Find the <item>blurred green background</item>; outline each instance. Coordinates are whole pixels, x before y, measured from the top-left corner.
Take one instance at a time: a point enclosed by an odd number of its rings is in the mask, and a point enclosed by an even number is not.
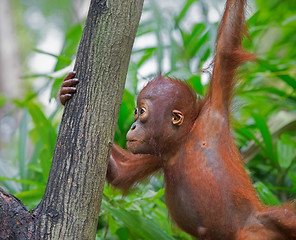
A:
[[[42,197],[46,184],[59,125],[63,109],[56,101],[56,94],[66,73],[71,70],[82,31],[88,7],[88,1],[78,0],[5,0],[0,2],[0,108],[0,184],[18,197],[32,210]],[[296,198],[296,33],[296,2],[288,0],[249,1],[247,14],[250,39],[245,39],[244,46],[251,52],[258,53],[256,63],[247,63],[239,69],[239,83],[235,89],[236,93],[232,106],[232,119],[233,135],[244,158],[246,168],[262,201],[269,205],[277,205]],[[144,84],[159,72],[187,81],[202,98],[208,86],[209,74],[198,71],[208,67],[212,60],[218,22],[223,11],[225,1],[215,0],[200,0],[164,1],[146,0],[131,59],[115,138],[115,142],[124,147],[126,134],[133,120],[133,111],[137,94]],[[162,176],[153,176],[149,181],[140,185],[126,196],[106,185],[102,205],[97,235],[98,239],[122,240],[135,239],[193,239],[180,231],[170,222],[164,200],[164,188]]]

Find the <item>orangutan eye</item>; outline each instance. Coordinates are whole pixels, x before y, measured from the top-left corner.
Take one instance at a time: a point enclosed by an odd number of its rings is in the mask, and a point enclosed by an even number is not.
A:
[[[141,108],[140,110],[140,114],[144,114],[146,111],[146,109],[145,108]]]
[[[143,108],[142,107],[139,111],[140,114],[139,115],[140,120],[142,123],[146,122],[149,116],[149,109]]]
[[[137,115],[138,113],[138,109],[136,107],[134,110],[134,115]]]

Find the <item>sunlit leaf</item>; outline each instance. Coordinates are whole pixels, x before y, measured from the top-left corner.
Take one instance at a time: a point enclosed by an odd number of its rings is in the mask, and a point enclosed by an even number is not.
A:
[[[270,132],[265,119],[261,116],[258,114],[253,113],[252,116],[255,121],[256,125],[258,128],[264,141],[266,150],[266,154],[269,156],[270,160],[274,161],[274,155],[272,139]]]
[[[186,82],[201,96],[205,95],[204,94],[204,89],[201,83],[201,79],[200,75],[191,75],[193,76],[189,78]]]
[[[267,205],[275,206],[280,204],[280,202],[278,200],[266,186],[261,182],[256,182],[254,185],[255,188],[261,200]]]
[[[282,23],[283,25],[287,25],[292,23],[296,24],[296,15],[293,15],[285,19]]]
[[[111,233],[114,234],[116,233],[117,229],[118,226],[116,221],[115,220],[110,213],[109,215],[108,213],[108,222]]]
[[[295,142],[287,135],[282,134],[281,139],[278,139],[277,142],[277,152],[278,162],[281,168],[288,168],[291,164],[293,160],[296,156],[296,149]]]
[[[277,76],[293,88],[296,89],[296,79],[288,75],[279,75]]]

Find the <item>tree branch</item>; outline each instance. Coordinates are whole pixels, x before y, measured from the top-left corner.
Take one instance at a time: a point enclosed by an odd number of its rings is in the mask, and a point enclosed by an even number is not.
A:
[[[0,216],[9,223],[0,222],[0,228],[9,227],[3,234],[9,239],[95,239],[96,232],[106,173],[107,166],[111,149],[120,108],[131,51],[142,11],[143,0],[92,0],[81,42],[79,48],[75,68],[80,81],[77,92],[66,105],[55,148],[46,189],[42,201],[30,214],[17,198],[1,191],[0,204]],[[16,231],[22,232],[22,237],[16,236]],[[18,225],[23,228],[18,230]]]

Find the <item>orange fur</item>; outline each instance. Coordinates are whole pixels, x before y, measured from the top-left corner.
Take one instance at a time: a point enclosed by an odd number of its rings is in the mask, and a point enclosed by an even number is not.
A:
[[[162,164],[161,159],[155,156],[146,154],[133,154],[125,150],[114,144],[112,148],[111,156],[110,157],[109,164],[107,172],[107,179],[110,184],[117,188],[122,189],[126,193],[132,186],[135,182],[139,182],[144,180],[153,173],[162,168]]]
[[[235,74],[238,66],[247,61],[253,61],[255,55],[246,52],[241,45],[243,36],[246,32],[244,11],[246,0],[227,0],[225,11],[219,27],[216,45],[216,55],[214,59],[214,67],[209,90],[204,100],[197,103],[195,94],[188,87],[185,83],[175,79],[167,79],[159,76],[148,84],[141,92],[138,99],[138,106],[143,100],[153,102],[150,118],[155,120],[149,125],[139,124],[150,132],[150,142],[153,146],[153,154],[157,156],[132,154],[115,146],[112,151],[109,167],[108,181],[115,186],[126,190],[131,187],[133,183],[140,181],[161,168],[163,169],[166,187],[166,203],[173,221],[182,229],[193,236],[203,239],[269,240],[296,239],[296,217],[294,211],[288,207],[276,208],[267,208],[261,204],[252,185],[251,181],[242,164],[241,157],[232,137],[229,122],[229,107],[235,82]],[[183,127],[170,129],[167,116],[174,109],[183,112],[186,120]],[[179,137],[173,137],[177,130]]]
[[[216,54],[214,60],[214,67],[209,90],[205,98],[197,101],[196,95],[190,87],[180,80],[168,78],[158,77],[147,84],[138,97],[135,115],[135,121],[127,135],[127,144],[130,152],[114,145],[112,149],[107,175],[107,181],[117,188],[123,189],[125,194],[135,183],[142,181],[156,171],[163,170],[166,189],[166,203],[173,221],[182,229],[193,236],[206,240],[288,240],[296,239],[296,222],[295,209],[288,205],[278,208],[268,208],[261,203],[243,166],[240,155],[232,136],[229,121],[229,108],[235,83],[235,74],[238,67],[246,61],[253,61],[255,55],[246,52],[242,46],[242,38],[246,32],[244,11],[246,0],[228,0],[223,17],[219,26],[216,44]],[[78,83],[78,79],[73,79],[76,73],[71,73],[65,78],[60,95],[61,103],[65,103],[77,89],[72,87]]]
[[[149,124],[141,123],[137,126],[149,131],[154,156],[133,154],[115,146],[112,151],[107,178],[110,183],[125,190],[131,187],[133,183],[140,181],[159,169],[163,169],[166,188],[166,203],[173,221],[182,229],[193,236],[208,240],[230,239],[243,240],[267,240],[296,239],[296,217],[293,209],[287,206],[280,208],[268,208],[262,205],[242,164],[241,158],[232,136],[229,121],[229,107],[235,82],[235,74],[238,66],[247,61],[253,61],[255,55],[246,52],[241,45],[243,36],[246,32],[244,11],[246,0],[228,0],[223,17],[219,26],[216,47],[216,55],[214,59],[214,67],[209,90],[204,100],[196,102],[196,96],[186,84],[178,80],[164,78],[159,76],[145,87],[141,92],[138,98],[138,106],[143,101],[150,101],[151,113]],[[176,109],[184,114],[184,124],[177,128],[171,126],[168,122],[172,109]]]

